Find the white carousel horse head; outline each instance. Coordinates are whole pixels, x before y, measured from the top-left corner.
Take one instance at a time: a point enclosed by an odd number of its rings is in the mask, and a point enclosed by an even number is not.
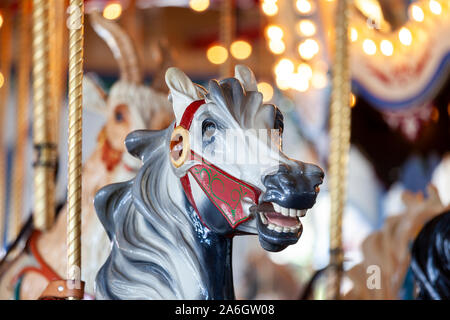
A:
[[[262,104],[262,95],[257,90],[255,76],[246,66],[236,66],[235,77],[218,82],[211,80],[207,91],[195,84],[180,70],[171,67],[166,74],[166,82],[170,89],[176,121],[174,126],[158,131],[136,131],[127,136],[126,145],[130,154],[142,160],[143,166],[133,180],[104,187],[96,194],[95,203],[97,213],[113,244],[112,253],[96,277],[97,297],[111,299],[126,299],[175,298],[196,299],[203,298],[224,299],[234,298],[231,269],[231,241],[235,234],[257,234],[263,249],[277,251],[297,242],[302,232],[300,218],[313,206],[323,178],[323,171],[316,166],[287,158],[281,151],[281,134],[273,135],[273,131],[282,132],[283,120],[281,113],[275,106]],[[238,153],[258,154],[258,158],[238,159]],[[231,133],[234,143],[226,136]]]
[[[110,48],[119,66],[120,74],[120,79],[111,86],[108,96],[92,77],[84,77],[83,85],[85,98],[84,108],[103,114],[107,120],[102,133],[104,139],[120,158],[116,162],[121,162],[126,171],[133,175],[140,166],[140,162],[126,153],[123,142],[128,133],[136,130],[149,128],[156,129],[166,128],[173,118],[172,108],[166,94],[144,84],[136,51],[129,36],[114,22],[104,19],[97,11],[90,14],[92,26],[99,36],[104,39]],[[170,58],[166,54],[165,59]]]

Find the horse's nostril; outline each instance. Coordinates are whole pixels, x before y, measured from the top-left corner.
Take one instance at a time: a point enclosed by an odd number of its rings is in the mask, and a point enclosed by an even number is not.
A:
[[[321,179],[325,178],[324,177],[324,173],[323,170],[319,167],[315,165],[311,165],[310,174],[311,175],[315,176]]]
[[[319,168],[320,170],[320,174],[319,175],[322,180],[323,180],[325,175],[324,174],[323,170]]]

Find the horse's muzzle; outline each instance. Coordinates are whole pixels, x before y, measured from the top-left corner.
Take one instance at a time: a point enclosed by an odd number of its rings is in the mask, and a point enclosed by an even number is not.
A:
[[[324,178],[324,173],[322,169],[316,165],[305,163],[298,161],[291,160],[288,164],[280,164],[277,172],[273,174],[265,176],[262,181],[267,190],[261,195],[260,202],[271,202],[280,205],[281,207],[302,210],[311,208],[315,203],[317,195]]]
[[[264,176],[262,181],[266,189],[259,199],[259,203],[256,208],[257,213],[256,217],[259,239],[262,247],[266,250],[274,252],[282,250],[289,245],[295,244],[301,236],[303,228],[300,218],[305,216],[307,209],[309,209],[314,205],[324,177],[323,171],[317,166],[297,161],[289,160],[289,162],[280,165],[276,173]]]

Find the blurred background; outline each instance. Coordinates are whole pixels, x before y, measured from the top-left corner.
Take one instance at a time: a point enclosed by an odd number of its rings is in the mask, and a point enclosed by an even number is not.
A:
[[[316,204],[303,221],[304,232],[298,243],[279,253],[267,253],[259,245],[255,237],[236,238],[234,268],[237,298],[256,299],[296,299],[300,297],[312,275],[329,264],[330,221],[330,197],[327,178],[329,155],[329,119],[336,32],[335,23],[337,0],[85,0],[86,13],[97,10],[107,19],[116,23],[129,35],[137,51],[145,81],[149,85],[161,80],[165,66],[177,66],[195,82],[204,85],[210,80],[228,77],[236,64],[245,64],[254,71],[265,102],[275,104],[282,110],[285,120],[283,148],[290,157],[319,164],[325,171],[326,177]],[[343,220],[344,269],[349,270],[364,260],[363,240],[383,227],[387,218],[402,214],[412,209],[404,204],[404,192],[422,193],[420,200],[428,198],[427,186],[433,182],[444,206],[450,204],[450,0],[352,0],[350,6],[348,35],[351,93],[348,98],[351,114],[351,143],[348,161],[347,198]],[[19,90],[18,73],[21,57],[26,53],[21,49],[19,33],[19,16],[20,1],[2,0],[0,4],[0,125],[1,169],[0,205],[2,209],[1,250],[5,251],[21,229],[13,223],[13,198],[18,196],[23,204],[19,211],[20,221],[25,222],[33,209],[31,125],[19,127],[27,133],[18,140],[19,120],[26,111],[25,123],[30,124],[32,103],[29,98],[21,114],[16,111],[18,102],[27,93]],[[119,67],[109,46],[95,31],[86,18],[85,41],[85,73],[96,80],[106,92],[119,77]],[[61,46],[54,59],[60,63],[60,76],[53,79],[60,87],[56,105],[59,169],[56,185],[58,203],[65,203],[67,179],[67,95],[66,90],[67,46]],[[97,137],[108,118],[100,113],[85,109],[83,113],[83,159],[87,160],[97,145]],[[16,157],[18,144],[24,147],[23,182],[15,195],[12,188],[18,164]],[[409,299],[411,291],[407,276],[403,273],[397,298]],[[319,300],[326,295],[325,281],[318,279],[311,296]],[[355,284],[344,280],[342,292],[350,291]],[[67,29],[61,26],[62,37],[67,38]],[[160,89],[167,94],[163,84]]]

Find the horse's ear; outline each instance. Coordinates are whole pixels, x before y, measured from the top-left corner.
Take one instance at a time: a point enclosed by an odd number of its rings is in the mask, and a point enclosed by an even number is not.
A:
[[[254,73],[247,66],[243,65],[236,65],[235,68],[235,78],[239,80],[246,91],[258,91],[257,88],[257,82]]]
[[[177,68],[171,66],[166,72],[165,79],[170,91],[174,113],[176,118],[176,122],[179,123],[184,112],[188,105],[190,105],[193,101],[201,99],[197,88],[187,75]]]
[[[107,115],[107,107],[106,109],[107,104],[106,102],[107,96],[106,94],[96,80],[94,80],[92,76],[84,76],[83,79],[83,107],[88,110],[94,112],[98,113],[105,116]]]

